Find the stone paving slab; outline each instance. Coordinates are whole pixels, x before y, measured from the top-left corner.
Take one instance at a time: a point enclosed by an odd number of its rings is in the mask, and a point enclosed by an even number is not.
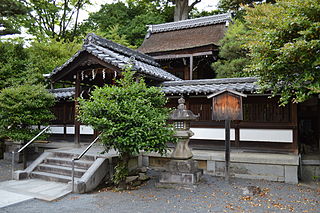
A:
[[[32,199],[34,199],[34,197],[20,194],[16,193],[10,192],[0,189],[0,208],[1,208],[15,204]]]
[[[38,179],[30,179],[26,180],[19,180],[21,181],[13,180],[2,182],[0,182],[0,189],[1,187],[0,197],[5,196],[6,193],[13,193],[31,197],[34,198],[47,201],[52,201],[57,199],[70,193],[71,191],[71,186],[65,183],[51,182]]]

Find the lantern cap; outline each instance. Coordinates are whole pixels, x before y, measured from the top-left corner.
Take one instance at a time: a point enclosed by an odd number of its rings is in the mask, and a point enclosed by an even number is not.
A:
[[[179,121],[184,121],[196,120],[199,116],[194,114],[191,110],[188,110],[186,109],[185,100],[182,96],[178,101],[179,104],[176,110],[173,111],[170,115],[170,120]]]
[[[208,99],[212,98],[221,94],[225,92],[233,93],[233,94],[243,97],[247,97],[247,95],[233,90],[227,89],[223,90],[220,91],[207,96]]]

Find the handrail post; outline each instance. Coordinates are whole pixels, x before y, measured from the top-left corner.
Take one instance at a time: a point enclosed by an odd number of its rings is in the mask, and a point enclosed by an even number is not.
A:
[[[15,167],[14,169],[15,165],[15,151],[12,151],[12,166],[11,164],[12,168],[11,167],[12,171],[12,180],[14,180],[14,171]]]
[[[75,163],[75,159],[72,159],[72,192],[74,192],[74,169]]]

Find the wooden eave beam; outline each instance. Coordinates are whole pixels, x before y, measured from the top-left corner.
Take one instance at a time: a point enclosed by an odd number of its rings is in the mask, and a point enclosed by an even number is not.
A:
[[[157,60],[162,59],[170,59],[185,58],[189,58],[198,56],[211,55],[214,53],[211,51],[205,51],[207,52],[202,52],[190,54],[173,54],[165,55],[153,56],[153,58]]]

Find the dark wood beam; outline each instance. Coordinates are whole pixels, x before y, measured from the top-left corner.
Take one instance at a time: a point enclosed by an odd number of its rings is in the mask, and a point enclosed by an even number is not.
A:
[[[75,103],[75,108],[74,106],[75,114],[74,120],[75,130],[75,135],[74,142],[76,147],[80,147],[80,123],[77,119],[78,111],[78,103],[79,105],[78,99],[80,95],[80,74],[78,71],[76,74],[75,97],[74,95]]]

